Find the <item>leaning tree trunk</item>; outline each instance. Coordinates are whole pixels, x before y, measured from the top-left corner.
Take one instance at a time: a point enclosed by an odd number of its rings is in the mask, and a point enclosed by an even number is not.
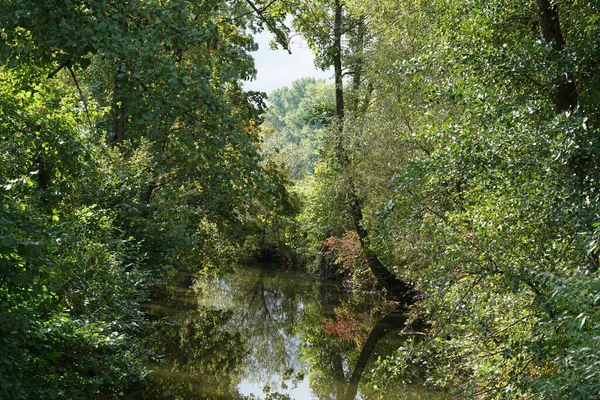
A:
[[[379,285],[406,304],[411,303],[414,299],[414,294],[412,286],[402,281],[386,269],[377,256],[369,247],[369,235],[364,223],[362,208],[353,179],[347,176],[347,182],[350,212],[366,259],[370,269]],[[344,104],[341,37],[342,39],[342,18],[343,6],[341,0],[335,0],[334,31],[334,60],[335,94],[336,104],[335,151],[337,160],[342,171],[348,171],[350,166],[350,160],[344,146],[343,139],[345,113]]]

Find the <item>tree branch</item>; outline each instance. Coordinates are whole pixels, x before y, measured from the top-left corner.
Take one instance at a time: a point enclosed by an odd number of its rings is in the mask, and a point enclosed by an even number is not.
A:
[[[51,79],[57,74],[64,68],[66,67],[69,68],[72,60],[70,59],[65,62],[66,63],[61,64],[51,72],[48,74],[47,78],[50,79]]]
[[[263,15],[264,11],[275,1],[273,1],[262,9],[260,9],[250,0],[246,0],[246,2],[254,11],[258,16],[267,26],[272,33],[275,34],[277,40],[288,53],[293,54],[289,48],[289,43],[284,36],[283,32],[279,28],[273,24],[274,23]]]
[[[82,91],[75,74],[73,69],[69,62],[66,66],[70,73],[76,87],[79,93],[82,100],[88,121],[91,125],[91,119],[89,113],[89,111],[86,99]]]

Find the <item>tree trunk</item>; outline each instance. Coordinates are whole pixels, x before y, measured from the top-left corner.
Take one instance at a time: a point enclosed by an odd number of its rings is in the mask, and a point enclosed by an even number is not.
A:
[[[342,30],[342,7],[341,0],[335,0],[334,21],[334,68],[335,90],[336,112],[338,127],[338,134],[343,131],[344,108],[343,85],[342,62],[341,60],[342,52],[341,44]]]
[[[545,41],[551,43],[555,52],[561,51],[566,44],[561,28],[559,14],[557,5],[549,0],[536,0],[538,12],[538,18],[541,38]],[[560,74],[556,79],[556,90],[554,96],[554,106],[557,113],[574,110],[578,104],[578,90],[570,72],[566,71],[564,74]],[[587,160],[580,157],[576,157],[569,164],[578,178],[581,185],[583,185],[587,174],[585,166]],[[599,268],[599,261],[600,251],[595,249],[588,257],[590,263],[589,272],[596,272]]]
[[[40,156],[36,161],[37,162],[38,170],[37,178],[41,189],[45,191],[50,187],[51,180],[49,167]]]
[[[351,212],[355,228],[359,237],[364,255],[371,271],[375,277],[378,284],[383,287],[399,301],[406,305],[412,304],[415,300],[416,294],[412,285],[399,279],[396,275],[388,271],[378,258],[377,254],[372,251],[369,246],[369,236],[368,232],[364,226],[363,221],[362,207],[353,186],[350,194],[351,198],[350,204]]]
[[[405,304],[413,303],[414,299],[414,294],[412,286],[402,281],[388,271],[380,261],[378,257],[369,247],[369,235],[363,223],[362,207],[352,177],[348,175],[347,182],[350,212],[353,219],[354,226],[362,246],[364,256],[367,260],[370,269],[376,279],[378,284]],[[340,0],[335,0],[334,21],[334,64],[336,111],[336,127],[335,131],[336,139],[336,157],[342,172],[347,172],[350,168],[350,161],[343,142],[344,122],[345,115],[344,104],[343,83],[342,64],[341,60],[342,54],[341,42],[342,30],[342,18],[343,6]],[[361,79],[359,74],[355,79]]]
[[[562,33],[557,5],[548,0],[536,0],[538,12],[538,18],[541,38],[545,41],[552,44],[554,50],[558,52],[563,49],[566,43]],[[566,111],[574,110],[578,103],[578,91],[576,86],[571,77],[571,73],[567,72],[556,77],[556,91],[554,95],[554,103],[556,112],[559,113]]]
[[[114,115],[113,116],[113,127],[114,131],[113,140],[113,145],[120,146],[124,143],[125,138],[126,124],[125,92],[127,79],[125,74],[122,70],[125,61],[121,59],[117,64],[117,69],[115,74],[114,83],[112,105]]]
[[[148,185],[139,195],[139,202],[144,205],[148,205],[151,201],[153,192],[158,186],[154,184],[150,185]]]

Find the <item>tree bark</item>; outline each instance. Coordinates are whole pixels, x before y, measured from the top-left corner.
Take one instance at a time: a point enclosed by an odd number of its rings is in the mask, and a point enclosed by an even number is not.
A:
[[[40,156],[37,160],[38,171],[37,178],[41,189],[45,191],[49,189],[51,181],[49,168],[44,160]]]
[[[144,205],[148,205],[149,204],[152,197],[153,191],[159,187],[155,184],[151,184],[146,187],[139,195],[139,202]]]
[[[336,114],[338,121],[338,130],[343,130],[344,108],[343,83],[342,64],[341,58],[342,56],[341,40],[342,34],[342,17],[343,7],[340,0],[335,0],[334,5],[335,9],[334,14],[334,61],[335,96],[336,102]]]
[[[541,38],[548,43],[552,43],[553,49],[557,52],[563,49],[566,43],[562,33],[557,5],[550,0],[536,0],[538,12],[538,18]],[[554,100],[555,109],[557,113],[574,110],[578,103],[578,91],[569,71],[556,77],[557,85]]]
[[[124,64],[124,60],[120,60],[117,64],[117,69],[115,74],[114,83],[112,105],[114,115],[113,116],[113,127],[114,131],[113,140],[113,145],[118,146],[122,146],[125,140],[126,124],[125,92],[126,88],[126,77],[122,71],[122,68]]]

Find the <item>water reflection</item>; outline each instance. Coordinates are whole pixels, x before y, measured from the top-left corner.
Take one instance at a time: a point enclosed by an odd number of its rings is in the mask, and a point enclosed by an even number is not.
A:
[[[154,314],[168,316],[169,320],[153,337],[155,345],[164,355],[163,365],[153,367],[153,384],[147,388],[146,398],[161,399],[309,399],[399,398],[408,399],[430,398],[430,393],[396,386],[390,393],[373,391],[360,383],[364,380],[372,382],[386,377],[366,377],[368,363],[380,355],[391,352],[401,344],[402,337],[395,333],[403,324],[402,316],[397,314],[384,315],[385,307],[377,297],[347,296],[338,285],[320,282],[303,273],[277,271],[272,269],[246,267],[224,277],[198,279],[189,291],[175,290],[176,296],[169,302],[155,305]]]
[[[262,269],[245,269],[240,273],[231,275],[219,280],[211,279],[199,280],[194,287],[198,295],[198,307],[234,313],[232,317],[226,324],[228,329],[240,332],[248,352],[240,367],[242,378],[237,387],[245,395],[256,394],[257,389],[265,394],[282,393],[290,393],[305,381],[307,367],[302,359],[301,342],[298,329],[303,323],[306,304],[315,301],[311,296],[312,282],[302,275],[289,273],[280,274]]]

